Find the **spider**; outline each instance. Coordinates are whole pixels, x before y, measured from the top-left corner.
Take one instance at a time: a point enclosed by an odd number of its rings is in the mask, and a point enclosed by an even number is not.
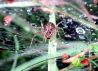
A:
[[[58,29],[61,29],[63,32],[64,33],[63,29],[59,27],[57,26],[64,21],[62,21],[59,23],[58,22],[56,26],[51,22],[46,23],[44,27],[42,21],[39,22],[41,22],[41,26],[43,27],[32,27],[35,28],[41,29],[42,33],[40,32],[36,33],[32,38],[30,45],[31,48],[34,37],[38,36],[37,35],[37,34],[41,34],[43,36],[44,40],[45,43],[46,41],[46,39],[50,39],[54,36],[55,36],[57,32],[59,36],[60,36],[58,32]]]

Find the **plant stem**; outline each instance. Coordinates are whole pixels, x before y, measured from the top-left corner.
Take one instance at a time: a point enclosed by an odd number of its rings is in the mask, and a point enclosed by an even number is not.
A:
[[[14,36],[15,46],[15,57],[12,67],[11,71],[14,71],[15,68],[17,63],[18,57],[18,52],[17,52],[19,49],[19,45],[18,40],[16,35]]]
[[[56,56],[56,50],[57,44],[56,39],[56,35],[55,35],[49,40],[48,51],[48,58],[50,58]],[[56,60],[56,58],[48,60],[48,71],[57,71]],[[55,12],[52,12],[49,16],[49,22],[51,22],[55,25],[56,25],[55,14]]]

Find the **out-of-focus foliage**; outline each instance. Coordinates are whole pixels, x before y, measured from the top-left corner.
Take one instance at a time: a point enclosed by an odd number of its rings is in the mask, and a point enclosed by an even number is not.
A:
[[[48,52],[48,40],[45,42],[43,42],[44,39],[42,34],[37,34],[37,36],[33,39],[32,46],[33,47],[29,48],[31,43],[32,37],[38,32],[45,33],[40,30],[42,29],[35,28],[33,27],[38,27],[42,28],[41,23],[40,21],[42,20],[44,26],[48,21],[49,23],[49,12],[44,12],[40,7],[40,6],[44,6],[44,4],[34,2],[30,1],[23,1],[23,4],[20,0],[19,4],[18,2],[14,3],[5,3],[1,0],[0,3],[0,71],[9,71],[12,69],[14,60],[15,56],[15,53],[18,54],[18,59],[15,67],[16,71],[23,70],[23,71],[27,70],[32,71],[47,71],[47,60],[49,60],[47,56]],[[57,50],[56,57],[53,57],[58,59],[61,58],[62,53],[66,53],[70,56],[75,56],[73,55],[79,53],[82,51],[86,48],[87,48],[91,49],[89,54],[88,52],[85,56],[87,58],[94,56],[98,56],[96,53],[98,54],[98,48],[97,44],[92,45],[92,43],[97,42],[98,42],[98,32],[97,28],[98,20],[98,4],[96,4],[92,1],[94,0],[83,0],[82,3],[83,5],[80,6],[79,3],[76,2],[79,0],[60,0],[63,1],[59,4],[58,2],[54,3],[56,5],[55,7],[56,9],[54,10],[56,14],[56,22],[59,23],[58,27],[63,28],[57,31],[57,41],[58,45],[57,46]],[[8,26],[4,26],[4,23],[3,18],[7,16],[11,16],[12,18],[11,24]],[[98,61],[96,61],[98,57],[96,57],[91,61],[92,67],[93,69],[97,69],[94,67],[98,67]],[[72,69],[68,69],[68,71],[74,70],[75,71],[79,70],[83,69],[81,68],[86,69],[82,67],[73,67]],[[81,8],[84,4],[86,10],[88,11],[89,15]],[[71,63],[75,64],[76,62],[76,66],[81,65],[80,61],[79,63],[76,61]],[[65,67],[62,62],[62,58],[57,65],[59,64],[60,65]],[[13,38],[15,35],[18,39],[16,44]],[[19,50],[16,50],[15,48],[17,43],[18,45],[19,43]],[[90,22],[90,16],[94,21],[95,22]],[[51,8],[52,6],[45,5],[45,6]],[[60,4],[64,1],[65,4]],[[90,67],[89,64],[88,67]],[[18,7],[21,6],[23,7]],[[94,23],[96,24],[91,24]],[[62,29],[64,30],[63,32]]]

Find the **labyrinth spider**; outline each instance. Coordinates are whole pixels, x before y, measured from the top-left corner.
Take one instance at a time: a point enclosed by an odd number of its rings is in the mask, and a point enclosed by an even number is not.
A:
[[[51,22],[46,23],[44,27],[42,21],[40,21],[41,23],[41,27],[32,27],[34,28],[41,29],[42,33],[40,32],[36,33],[32,38],[29,49],[32,45],[32,43],[35,36],[36,38],[37,34],[41,34],[43,36],[44,40],[45,43],[46,41],[46,39],[50,39],[54,36],[55,36],[57,32],[59,36],[58,29],[61,29],[63,32],[64,33],[63,29],[57,26],[59,25],[59,24],[63,22],[64,21],[62,21],[58,23],[57,24],[56,26]]]

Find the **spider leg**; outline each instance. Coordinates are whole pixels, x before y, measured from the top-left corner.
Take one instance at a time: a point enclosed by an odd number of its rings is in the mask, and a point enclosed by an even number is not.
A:
[[[57,26],[63,22],[64,21],[60,21],[62,22],[57,23],[56,27],[59,27]]]
[[[63,31],[63,28],[59,27],[58,27],[58,29],[61,29],[65,35],[64,29]]]
[[[31,28],[40,29],[43,27],[34,27],[34,26]]]
[[[43,29],[43,23],[41,19],[40,24],[41,22],[41,27],[34,27],[34,26],[31,28],[39,29]]]
[[[41,26],[41,30],[43,33],[44,29],[44,28],[42,20],[40,20]]]
[[[59,37],[60,38],[61,38],[58,30],[57,29],[57,34]]]
[[[57,26],[60,24],[65,21],[60,21],[62,22],[57,23],[56,27],[57,27],[57,32],[59,37],[61,38],[59,33],[58,29],[61,29],[63,32],[65,36],[65,33],[63,29],[63,28]]]
[[[46,43],[46,38],[44,38],[43,42]]]
[[[65,36],[65,33],[63,29],[63,28],[58,27],[58,28],[56,29],[61,29],[63,32]],[[60,38],[61,38],[58,30],[57,31],[57,33]]]
[[[33,41],[34,38],[39,34],[41,33],[39,32],[38,32],[32,37],[31,42],[29,48],[31,48]]]
[[[41,29],[42,33],[44,34],[45,33],[44,30],[44,28],[42,20],[40,20],[42,28]],[[44,41],[43,39],[44,44],[46,42],[46,38],[44,36],[44,35],[43,36],[42,34]]]

